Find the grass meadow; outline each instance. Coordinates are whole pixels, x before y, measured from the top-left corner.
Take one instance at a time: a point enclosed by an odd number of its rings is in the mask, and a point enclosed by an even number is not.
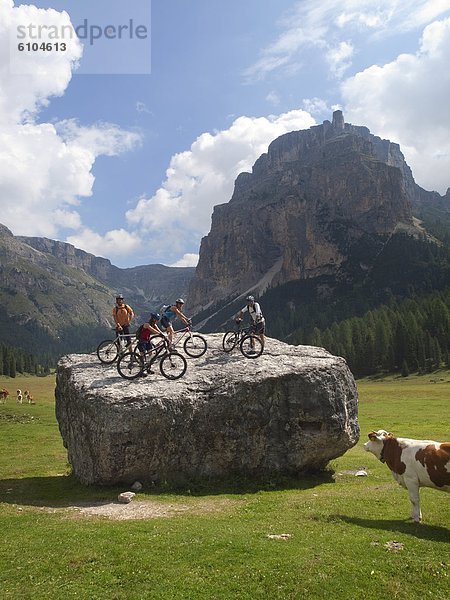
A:
[[[321,476],[256,482],[244,481],[217,483],[187,490],[153,489],[139,494],[124,510],[138,505],[154,507],[150,518],[120,519],[87,515],[79,508],[115,500],[120,488],[82,487],[71,475],[54,414],[54,377],[34,377],[0,378],[0,387],[31,389],[36,405],[17,404],[14,393],[0,408],[0,599],[168,599],[317,599],[326,598],[355,600],[369,596],[408,600],[417,599],[449,600],[450,596],[450,495],[429,489],[421,489],[423,524],[416,524],[409,520],[410,506],[406,491],[396,484],[387,468],[362,449],[368,430],[384,428],[401,436],[450,440],[450,371],[424,376],[359,381],[361,439],[357,446],[330,464],[330,469]],[[366,469],[368,477],[355,477],[356,470]]]

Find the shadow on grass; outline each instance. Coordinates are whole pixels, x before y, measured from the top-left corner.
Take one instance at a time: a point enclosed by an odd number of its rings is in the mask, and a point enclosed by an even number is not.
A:
[[[69,506],[75,503],[97,504],[101,502],[107,503],[116,498],[123,489],[94,487],[81,485],[73,475],[64,476],[32,477],[25,478],[0,480],[0,498],[3,503],[55,508]]]
[[[118,493],[130,490],[130,485],[125,484],[112,486],[86,486],[81,484],[73,474],[63,476],[33,477],[0,480],[0,501],[4,503],[45,507],[64,507],[79,503],[97,505],[102,502],[109,503],[116,500]],[[140,494],[150,496],[164,495],[183,496],[187,495],[197,497],[217,495],[239,495],[256,493],[264,491],[303,490],[312,488],[324,484],[334,483],[333,472],[328,470],[317,474],[308,474],[297,478],[277,475],[271,478],[237,478],[222,480],[203,480],[186,482],[182,484],[174,484],[164,483],[157,485],[145,486]]]
[[[371,519],[345,516],[340,514],[330,516],[330,520],[340,520],[349,524],[371,529],[380,530],[411,535],[420,539],[424,539],[439,542],[450,543],[450,530],[444,527],[431,525],[420,523],[416,523],[411,520],[393,520]]]

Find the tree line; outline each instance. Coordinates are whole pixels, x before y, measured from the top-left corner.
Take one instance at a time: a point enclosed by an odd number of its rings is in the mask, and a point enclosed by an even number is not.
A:
[[[435,292],[425,297],[416,297],[400,301],[392,300],[389,304],[366,312],[362,317],[355,317],[336,322],[324,329],[314,328],[311,333],[305,336],[302,343],[323,347],[332,353],[344,357],[355,376],[361,377],[381,372],[389,372],[400,371],[405,376],[412,372],[430,372],[444,365],[450,368],[450,288],[440,292]]]
[[[26,373],[41,376],[49,375],[52,362],[50,357],[43,356],[39,359],[34,355],[21,349],[2,344],[0,346],[0,375],[3,375],[15,378],[18,373],[22,374]]]

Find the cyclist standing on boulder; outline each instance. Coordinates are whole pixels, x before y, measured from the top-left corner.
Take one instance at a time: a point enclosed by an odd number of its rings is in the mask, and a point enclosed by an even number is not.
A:
[[[165,307],[162,313],[160,323],[163,328],[168,336],[170,345],[172,346],[173,341],[173,337],[174,329],[173,331],[172,321],[177,317],[186,325],[190,324],[189,318],[185,316],[182,312],[182,308],[184,304],[184,299],[178,298],[174,304],[170,306]]]
[[[128,305],[124,303],[124,298],[122,294],[118,294],[116,297],[116,305],[112,308],[112,313],[116,326],[116,333],[122,335],[127,335],[127,347],[131,352],[131,344],[130,331],[129,327],[131,322],[134,317],[134,313],[132,308]]]
[[[235,319],[238,324],[241,321],[244,313],[248,312],[251,318],[253,331],[260,338],[263,349],[265,345],[265,320],[260,306],[258,302],[255,302],[254,296],[250,295],[246,298],[247,305],[240,310]]]

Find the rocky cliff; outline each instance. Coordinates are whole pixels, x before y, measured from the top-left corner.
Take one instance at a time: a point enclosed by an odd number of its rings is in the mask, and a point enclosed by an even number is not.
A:
[[[241,476],[265,476],[275,473],[295,475],[324,468],[328,461],[341,455],[357,443],[359,437],[357,392],[353,378],[344,360],[333,356],[323,349],[303,346],[294,347],[268,338],[264,354],[250,364],[239,352],[227,356],[221,349],[221,334],[208,336],[208,352],[201,358],[189,363],[186,375],[177,381],[166,380],[157,372],[147,378],[128,382],[120,378],[114,365],[100,365],[94,355],[74,355],[63,357],[57,366],[56,413],[60,429],[75,474],[84,484],[106,484],[161,481],[187,481],[199,478]]]
[[[344,281],[367,271],[392,235],[399,231],[420,235],[411,207],[426,193],[416,185],[398,145],[372,135],[368,129],[345,123],[341,111],[335,111],[332,120],[306,130],[285,134],[271,143],[267,152],[256,161],[251,173],[243,173],[237,178],[233,195],[229,203],[214,207],[210,234],[202,240],[199,263],[189,291],[190,302],[196,313],[249,293],[260,294],[268,288],[292,281],[328,276]]]
[[[115,266],[108,260],[91,254],[76,248],[70,244],[45,238],[33,237],[17,237],[20,241],[46,254],[50,254],[65,264],[82,270],[99,280],[113,290],[114,295],[118,290],[125,295],[137,312],[143,315],[177,296],[186,296],[189,284],[195,270],[194,268],[169,267],[161,264],[144,265],[130,268],[120,268]]]

